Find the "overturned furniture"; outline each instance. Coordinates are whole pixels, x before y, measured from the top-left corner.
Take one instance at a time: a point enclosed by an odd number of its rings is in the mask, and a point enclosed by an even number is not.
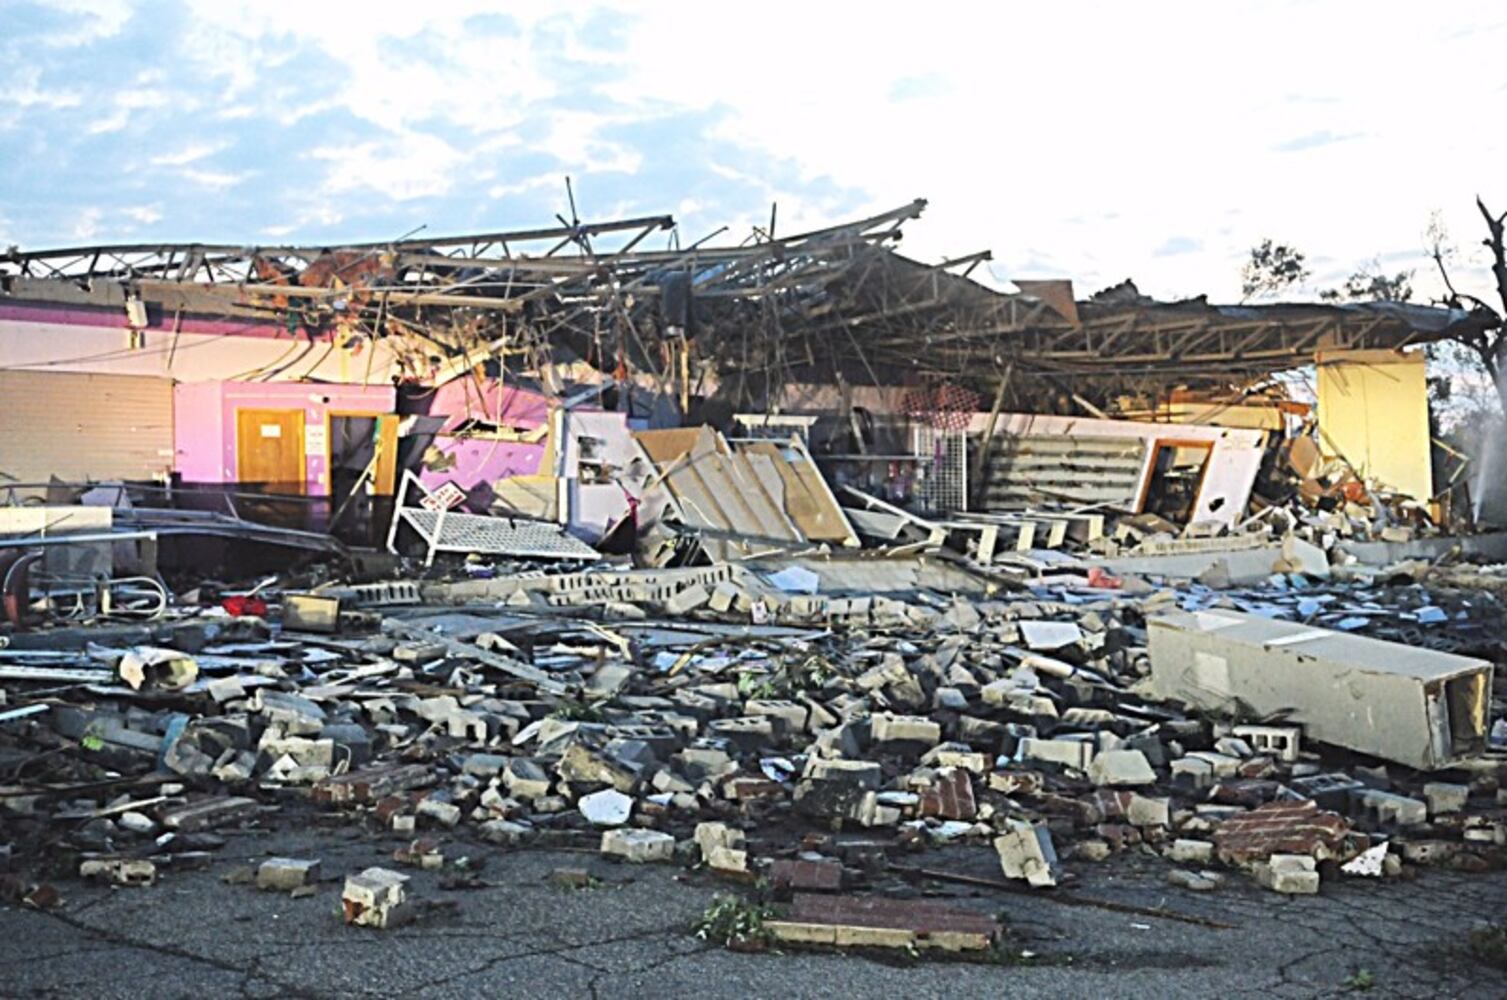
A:
[[[388,534],[388,549],[396,554],[399,526],[405,523],[420,536],[426,547],[425,565],[432,565],[436,552],[448,552],[568,560],[594,560],[600,557],[597,551],[568,533],[565,528],[555,523],[517,517],[480,515],[452,509],[465,499],[459,490],[428,490],[410,471],[405,471]],[[419,506],[407,506],[411,489]]]
[[[1233,711],[1237,706],[1260,717],[1282,716],[1286,722],[1303,725],[1307,737],[1424,770],[1442,769],[1484,751],[1492,676],[1491,662],[1232,611],[1212,610],[1189,613],[1173,612],[1148,620],[1152,691],[1159,697],[1178,700],[1202,709]]]

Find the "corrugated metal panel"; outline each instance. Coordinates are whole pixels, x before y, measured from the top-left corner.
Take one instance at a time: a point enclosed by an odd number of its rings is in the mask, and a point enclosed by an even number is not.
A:
[[[1138,500],[1137,490],[1146,459],[1146,442],[1139,438],[1107,438],[1055,436],[1006,436],[996,439],[984,493],[984,510],[1010,510],[1053,501],[1081,504],[1108,504],[1132,509]]]
[[[173,443],[172,379],[163,378],[94,374],[18,371],[0,371],[0,483],[46,481],[51,475],[66,481],[149,478],[171,468]]]

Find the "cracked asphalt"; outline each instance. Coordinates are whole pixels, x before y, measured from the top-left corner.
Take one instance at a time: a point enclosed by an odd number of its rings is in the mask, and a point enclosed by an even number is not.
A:
[[[1230,930],[1054,900],[1067,893],[1033,894],[934,882],[884,882],[889,891],[942,897],[1004,918],[1009,953],[1033,952],[1034,958],[990,964],[816,952],[737,954],[694,939],[689,926],[714,895],[737,887],[674,865],[619,865],[583,849],[505,849],[456,838],[445,842],[446,856],[484,859],[477,888],[444,888],[440,872],[411,871],[416,921],[388,932],[342,925],[338,901],[344,874],[375,864],[390,866],[394,839],[318,828],[236,836],[200,870],[166,870],[152,888],[110,888],[73,881],[59,882],[67,904],[54,912],[0,907],[0,993],[9,997],[301,997],[491,997],[520,994],[593,997],[1021,996],[1302,997],[1358,995],[1355,973],[1369,973],[1368,997],[1503,997],[1505,974],[1476,963],[1463,944],[1472,925],[1507,918],[1507,871],[1471,875],[1427,869],[1411,880],[1329,882],[1318,897],[1279,897],[1235,874],[1213,893],[1190,893],[1165,883],[1166,862],[1151,856],[1123,856],[1100,863],[1073,862],[1074,894],[1141,907],[1158,907],[1234,925]],[[223,882],[225,873],[273,855],[320,857],[324,871],[317,895],[302,899]],[[989,876],[992,852],[975,847],[920,855],[918,864]],[[563,889],[548,880],[555,867],[585,867],[601,880],[593,889]]]

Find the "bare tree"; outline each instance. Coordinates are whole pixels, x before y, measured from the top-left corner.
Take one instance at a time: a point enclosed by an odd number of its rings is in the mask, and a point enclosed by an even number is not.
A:
[[[1499,322],[1483,328],[1475,328],[1455,339],[1470,350],[1491,378],[1504,412],[1507,412],[1507,388],[1503,379],[1507,365],[1507,339],[1503,335],[1503,325]],[[1481,310],[1496,316],[1498,312],[1480,298],[1457,291],[1450,276],[1448,263],[1456,254],[1442,221],[1436,213],[1430,223],[1427,236],[1430,246],[1430,255],[1437,267],[1448,293],[1445,303],[1451,307]],[[1504,225],[1507,221],[1507,213],[1494,215],[1478,195],[1476,203],[1487,226],[1488,236],[1482,241],[1491,253],[1491,269],[1504,313],[1507,313],[1507,247],[1504,243]]]

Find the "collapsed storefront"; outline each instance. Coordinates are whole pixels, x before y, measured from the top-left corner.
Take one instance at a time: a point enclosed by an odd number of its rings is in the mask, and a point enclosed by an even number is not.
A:
[[[1005,878],[1045,889],[1076,865],[1142,847],[1176,865],[1245,867],[1272,890],[1307,894],[1336,873],[1372,878],[1426,864],[1501,865],[1507,718],[1492,673],[1503,657],[1500,567],[1507,535],[1447,533],[1461,522],[1454,483],[1434,481],[1422,356],[1406,349],[1496,323],[1494,315],[1392,304],[1232,306],[1146,300],[1129,284],[1078,302],[1068,282],[1024,282],[1007,295],[968,277],[984,255],[924,266],[892,248],[923,202],[839,227],[732,246],[644,249],[669,218],[337,248],[105,247],[7,255],[0,263],[1,440],[0,574],[5,600],[0,756],[57,758],[46,785],[11,791],[30,805],[14,836],[20,855],[67,845],[86,876],[137,886],[172,868],[196,832],[334,814],[400,841],[394,864],[444,868],[443,836],[514,846],[549,838],[631,861],[689,860],[742,884],[764,874],[797,898],[760,934],[833,944],[868,912],[858,903],[815,905],[810,893],[875,888],[836,860],[856,845],[897,858],[929,844],[980,845]],[[401,919],[406,875],[376,867],[346,881],[345,920],[382,928]],[[952,939],[901,933],[905,947],[989,947],[992,919]],[[275,859],[267,882],[304,891],[314,859]],[[1273,373],[1315,364],[1316,400],[1293,399]],[[6,890],[33,905],[57,905],[57,891],[19,877]],[[1190,892],[1216,889],[1219,873],[1175,869],[1168,878]]]

